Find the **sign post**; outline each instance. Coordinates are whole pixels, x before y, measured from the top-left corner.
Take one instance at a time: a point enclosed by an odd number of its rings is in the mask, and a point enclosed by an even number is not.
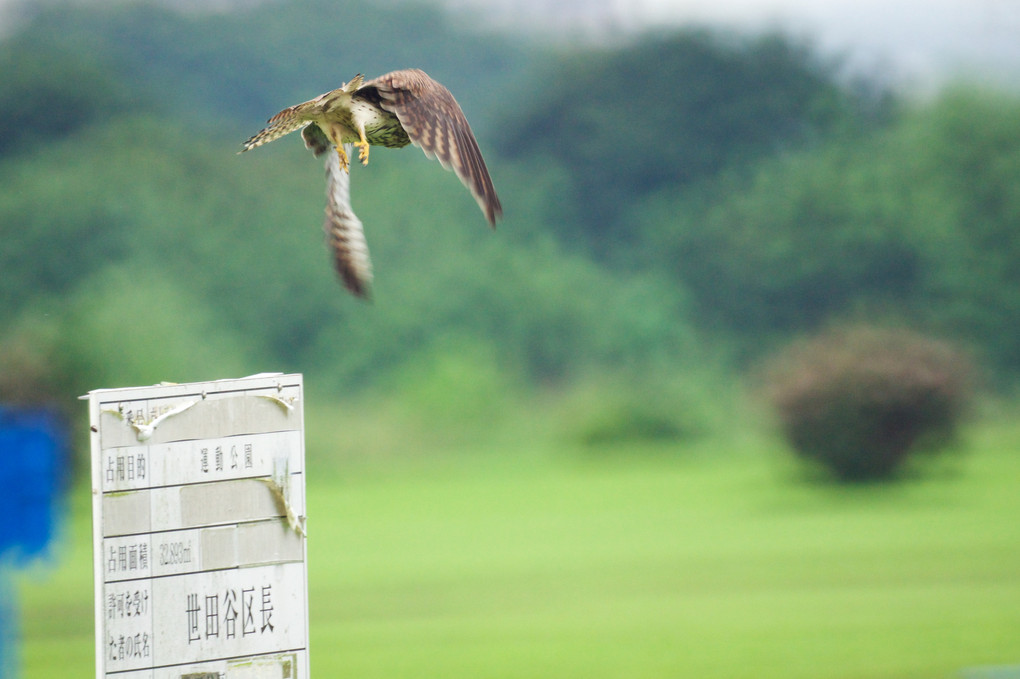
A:
[[[93,391],[89,394],[91,430],[97,679],[304,679],[309,677],[302,377],[297,375],[270,374],[234,380]]]

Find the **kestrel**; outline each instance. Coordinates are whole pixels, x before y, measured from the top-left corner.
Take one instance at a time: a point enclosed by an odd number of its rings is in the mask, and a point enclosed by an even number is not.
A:
[[[392,72],[366,82],[360,74],[341,87],[303,103],[285,109],[268,120],[268,125],[245,142],[242,152],[258,147],[301,128],[305,145],[318,157],[326,154],[327,203],[324,227],[338,273],[346,288],[358,297],[367,297],[372,275],[370,260],[361,222],[350,207],[349,158],[354,146],[358,146],[360,162],[368,165],[370,145],[400,148],[412,143],[420,147],[429,158],[436,158],[446,169],[452,169],[473,195],[491,226],[502,216],[502,208],[474,136],[461,108],[448,89],[417,68]]]

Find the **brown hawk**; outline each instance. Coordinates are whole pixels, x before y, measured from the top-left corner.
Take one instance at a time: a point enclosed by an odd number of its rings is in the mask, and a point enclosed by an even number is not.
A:
[[[436,158],[445,168],[453,170],[475,198],[491,227],[502,216],[502,209],[475,138],[461,108],[448,89],[417,68],[392,72],[366,82],[360,74],[340,88],[323,94],[311,100],[285,109],[268,120],[268,125],[245,142],[242,152],[258,147],[300,128],[305,144],[317,157],[326,153],[327,202],[324,226],[338,272],[346,288],[359,297],[367,297],[372,276],[370,259],[361,223],[350,207],[349,155],[357,145],[361,162],[367,165],[370,144],[398,148],[411,144],[421,147],[428,158]],[[327,153],[333,146],[337,153]]]

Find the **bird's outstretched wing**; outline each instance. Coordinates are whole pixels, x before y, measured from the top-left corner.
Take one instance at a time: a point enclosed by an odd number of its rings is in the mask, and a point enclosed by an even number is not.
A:
[[[335,267],[345,287],[357,297],[369,298],[372,275],[371,262],[362,224],[351,208],[349,171],[341,168],[339,158],[328,138],[315,123],[302,129],[302,135],[306,145],[317,156],[325,155],[326,193],[327,197],[324,226],[327,242],[333,254]],[[353,148],[351,144],[344,144],[344,150],[349,155]]]
[[[462,182],[471,191],[491,226],[502,214],[502,208],[474,136],[461,108],[448,89],[417,68],[391,72],[364,83],[361,90],[375,90],[378,94],[380,106],[396,116],[412,143],[420,147],[428,157],[437,159],[446,169],[453,169]]]
[[[322,94],[310,100],[284,109],[269,119],[265,128],[261,130],[244,142],[242,152],[264,145],[296,130],[303,128],[313,121],[321,120],[326,111],[340,100],[347,98],[349,106],[349,96],[361,86],[364,80],[363,75],[359,74],[350,81],[345,83],[341,87]]]
[[[308,114],[314,107],[318,99],[315,99],[289,107],[279,112],[267,121],[267,126],[244,142],[242,152],[255,148],[275,140],[298,129],[304,128],[310,121]]]

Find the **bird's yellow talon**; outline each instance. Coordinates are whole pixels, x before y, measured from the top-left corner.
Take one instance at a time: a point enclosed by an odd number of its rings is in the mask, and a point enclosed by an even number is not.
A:
[[[369,157],[369,143],[366,137],[365,129],[363,125],[359,125],[358,130],[359,136],[359,140],[353,143],[359,148],[359,159],[363,165],[367,165]]]
[[[340,167],[342,171],[349,172],[349,160],[347,155],[342,145],[337,145],[336,148],[338,155],[339,159]]]

